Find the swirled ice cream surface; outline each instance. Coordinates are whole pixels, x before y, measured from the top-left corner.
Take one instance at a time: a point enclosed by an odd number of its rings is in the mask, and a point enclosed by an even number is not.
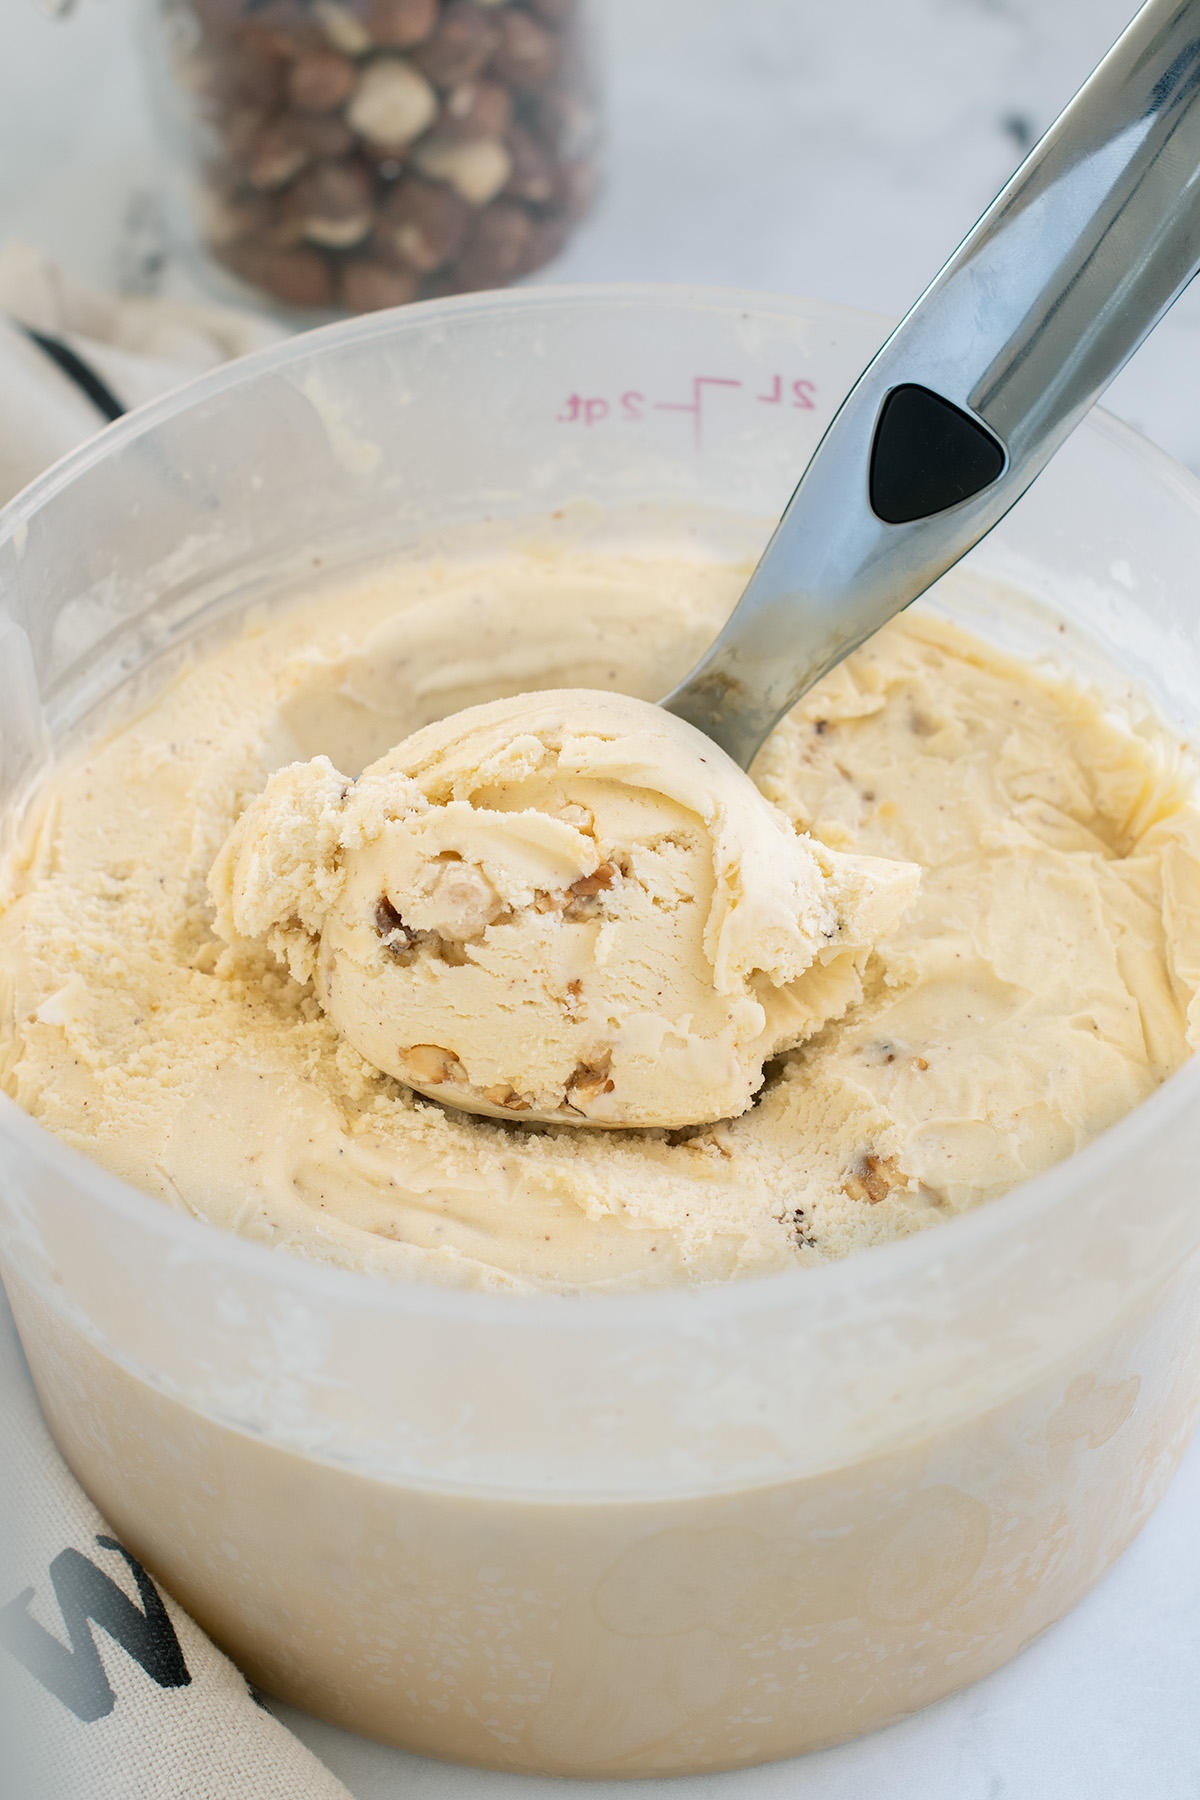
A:
[[[1200,1026],[1200,823],[1185,753],[1144,709],[1132,724],[1087,685],[1013,659],[926,613],[897,619],[808,696],[771,737],[752,770],[759,797],[740,811],[655,785],[644,819],[580,743],[619,736],[637,707],[667,690],[711,638],[736,598],[746,570],[699,559],[513,552],[470,561],[410,561],[294,608],[194,663],[142,714],[56,776],[10,869],[0,921],[0,1077],[6,1090],[59,1137],[175,1208],[321,1261],[457,1285],[569,1291],[715,1282],[819,1262],[939,1224],[1062,1160],[1120,1118],[1188,1057]],[[435,722],[465,707],[481,708],[501,777],[458,790],[426,782],[406,742],[454,756]],[[494,1049],[485,996],[541,957],[546,969],[528,1013],[526,1087]],[[543,690],[537,730],[514,762],[505,703]],[[265,794],[291,864],[253,862]],[[395,1037],[392,1004],[427,1008],[428,1030]],[[699,1124],[678,1096],[700,1071],[712,1098]],[[741,937],[730,923],[740,855],[750,876]],[[660,1004],[641,973],[658,967],[677,984]],[[461,1038],[445,1038],[446,1006],[463,1011]],[[378,806],[381,773],[408,798]]]

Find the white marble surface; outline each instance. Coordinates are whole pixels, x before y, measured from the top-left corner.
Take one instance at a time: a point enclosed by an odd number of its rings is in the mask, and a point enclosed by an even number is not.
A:
[[[1021,138],[1040,133],[1134,10],[1128,0],[717,0],[597,0],[608,92],[608,182],[599,208],[547,279],[660,279],[801,292],[892,312],[901,312],[1016,164]],[[1003,1671],[901,1726],[801,1762],[671,1784],[680,1800],[1077,1800],[1198,1800],[1200,1778],[1200,1441],[1163,1505],[1121,1564],[1075,1613]],[[29,0],[0,0],[0,239],[17,235],[47,247],[90,278],[107,283],[137,281],[139,240],[126,223],[153,182],[153,153],[138,76],[130,0],[82,0],[68,24],[50,23]],[[1200,294],[1187,295],[1110,391],[1109,405],[1200,473]],[[279,1708],[360,1800],[426,1795],[434,1800],[526,1800],[579,1785],[481,1773],[391,1752]],[[661,1783],[586,1783],[588,1793],[628,1796]]]

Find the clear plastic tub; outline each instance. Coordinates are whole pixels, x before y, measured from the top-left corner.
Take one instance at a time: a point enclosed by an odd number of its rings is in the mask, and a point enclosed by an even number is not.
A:
[[[430,1754],[518,1770],[601,1775],[717,1769],[795,1753],[880,1726],[988,1672],[1060,1616],[1118,1556],[1165,1489],[1199,1408],[1200,1063],[1190,1064],[1128,1118],[1070,1161],[976,1213],[837,1265],[709,1290],[611,1298],[512,1298],[388,1283],[275,1253],[170,1212],[69,1151],[6,1100],[0,1103],[3,1269],[40,1394],[63,1453],[126,1543],[266,1689],[342,1724]],[[564,512],[648,537],[680,528],[761,543],[833,407],[884,331],[876,318],[801,302],[680,290],[604,288],[484,295],[341,324],[247,359],[116,425],[12,504],[0,530],[0,733],[7,818],[53,762],[154,692],[192,647],[324,571],[384,554],[435,528]],[[1144,690],[1186,736],[1200,714],[1200,492],[1184,473],[1111,419],[1096,415],[977,553],[958,616],[1011,649],[1057,652]],[[1052,605],[1069,631],[1021,602],[1005,581]]]

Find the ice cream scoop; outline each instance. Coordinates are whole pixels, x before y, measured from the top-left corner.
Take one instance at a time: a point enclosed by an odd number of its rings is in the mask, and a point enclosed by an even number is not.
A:
[[[725,754],[688,724],[648,703],[612,693],[575,690],[518,696],[474,708],[420,730],[350,784],[324,757],[279,771],[240,818],[212,873],[218,928],[228,939],[263,938],[300,979],[313,978],[319,1001],[349,1043],[374,1066],[449,1105],[498,1117],[620,1127],[681,1127],[739,1114],[749,1108],[770,1057],[798,1044],[861,997],[861,975],[872,944],[896,921],[917,890],[915,865],[833,852],[797,830]]]
[[[1004,517],[1200,267],[1200,0],[1149,0],[867,368],[835,415],[725,630],[688,677],[663,703],[714,738],[745,768],[780,717],[826,672],[948,569]]]

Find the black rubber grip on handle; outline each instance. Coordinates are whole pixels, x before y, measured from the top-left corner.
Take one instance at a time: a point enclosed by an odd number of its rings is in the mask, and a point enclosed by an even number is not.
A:
[[[873,513],[886,524],[902,524],[935,515],[977,494],[1000,476],[1005,464],[1005,451],[996,438],[978,421],[936,393],[915,383],[895,387],[885,398],[879,414],[870,459],[869,497]]]

